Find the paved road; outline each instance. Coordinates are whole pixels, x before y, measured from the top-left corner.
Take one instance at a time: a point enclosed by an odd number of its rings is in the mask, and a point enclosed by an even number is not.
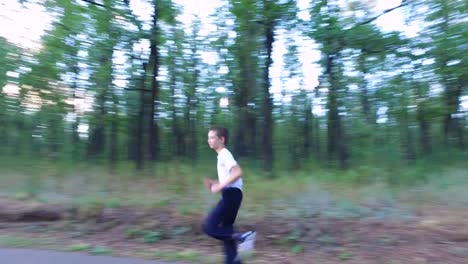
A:
[[[168,262],[146,260],[127,258],[104,256],[92,256],[80,253],[57,252],[41,250],[21,249],[6,249],[0,248],[0,263],[3,264],[172,264]]]

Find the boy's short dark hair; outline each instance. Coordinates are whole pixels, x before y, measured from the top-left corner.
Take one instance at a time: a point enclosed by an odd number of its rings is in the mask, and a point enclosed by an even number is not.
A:
[[[223,127],[212,127],[208,130],[210,131],[214,131],[219,138],[223,137],[224,139],[224,144],[227,145],[229,140],[229,133],[227,129]]]

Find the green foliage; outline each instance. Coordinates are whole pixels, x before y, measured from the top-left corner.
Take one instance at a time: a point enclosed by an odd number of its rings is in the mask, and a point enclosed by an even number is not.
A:
[[[179,260],[184,261],[182,260],[196,261],[200,259],[202,255],[198,252],[193,250],[185,250],[174,254],[176,255],[172,258],[175,260]]]
[[[157,201],[153,204],[155,206],[153,207],[160,208],[167,208],[170,204],[171,200],[167,198],[162,198],[164,199],[161,199]]]
[[[192,230],[191,227],[179,226],[181,227],[177,227],[172,230],[171,237],[178,238],[183,236],[187,234]]]
[[[78,243],[76,244],[71,245],[66,249],[69,251],[88,251],[92,249],[92,246],[90,244],[84,243]]]
[[[142,237],[146,234],[145,230],[138,228],[131,228],[126,231],[126,234],[128,238],[135,238]]]
[[[105,255],[112,254],[112,250],[108,248],[104,247],[94,247],[89,250],[89,252],[90,254],[95,255]]]
[[[285,172],[331,167],[331,178],[336,181],[366,183],[381,179],[395,185],[423,182],[433,165],[448,162],[461,151],[460,157],[466,157],[466,111],[461,102],[466,99],[467,67],[465,58],[466,32],[463,17],[467,8],[466,0],[405,1],[400,8],[408,21],[424,22],[414,37],[401,32],[386,32],[374,22],[379,15],[364,1],[354,1],[341,4],[328,0],[313,1],[307,9],[311,19],[298,20],[297,1],[224,1],[210,17],[218,30],[206,30],[203,19],[195,18],[187,31],[177,17],[185,11],[170,0],[146,1],[153,16],[146,22],[121,1],[107,0],[101,4],[63,0],[41,2],[54,19],[42,36],[38,50],[28,50],[0,36],[0,157],[12,156],[22,160],[39,158],[53,162],[107,164],[109,173],[116,175],[129,168],[118,164],[135,163],[142,175],[153,175],[152,167],[171,161],[194,164],[215,156],[206,145],[206,130],[212,125],[222,125],[230,128],[232,144],[228,146],[242,164],[269,171],[261,177],[266,178]],[[315,74],[303,65],[304,38],[315,44],[308,46],[321,57],[314,65],[320,73],[318,87],[306,87],[306,79]],[[20,191],[31,197],[37,196],[36,190],[41,189],[41,179],[31,172],[27,186]],[[285,43],[284,70],[278,77],[271,67],[282,64],[274,58],[279,44]],[[172,192],[183,194],[188,188],[178,176],[187,172],[173,172]],[[91,208],[122,206],[122,199],[88,202]],[[194,208],[180,206],[180,213],[190,213]],[[65,169],[58,169],[54,174],[65,174]],[[153,50],[139,49],[143,46],[152,46]],[[18,89],[18,94],[3,88]],[[345,170],[334,172],[336,165]],[[279,78],[282,92],[277,92]],[[226,99],[230,105],[220,106]],[[161,199],[161,207],[169,205]]]
[[[119,199],[115,198],[113,198],[109,199],[106,203],[106,207],[111,208],[118,208],[122,206],[121,201]]]
[[[40,245],[45,242],[42,240],[38,241],[37,239],[32,239],[19,237],[15,236],[5,235],[0,235],[0,245],[5,247],[26,248],[35,246]]]
[[[157,251],[153,253],[153,258],[163,259],[171,261],[183,261],[200,262],[203,257],[204,256],[200,253],[196,251],[192,250],[184,250],[182,251],[175,252],[167,251]]]
[[[30,193],[24,192],[18,192],[14,194],[14,198],[18,200],[27,200],[32,198]]]
[[[148,231],[144,236],[144,242],[147,243],[151,244],[156,243],[160,241],[162,237],[161,238],[161,233],[158,231]]]
[[[295,229],[288,235],[284,238],[284,242],[287,243],[292,243],[297,242],[300,238],[302,234],[301,230]]]
[[[353,255],[352,253],[348,252],[343,252],[339,254],[338,258],[343,261],[346,261],[352,259]]]

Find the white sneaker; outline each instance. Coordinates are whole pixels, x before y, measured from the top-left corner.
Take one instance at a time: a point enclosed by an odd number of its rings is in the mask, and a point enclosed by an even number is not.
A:
[[[253,231],[249,231],[243,235],[243,242],[239,243],[238,246],[238,251],[241,252],[249,251],[253,251],[255,246],[255,243],[257,232]]]

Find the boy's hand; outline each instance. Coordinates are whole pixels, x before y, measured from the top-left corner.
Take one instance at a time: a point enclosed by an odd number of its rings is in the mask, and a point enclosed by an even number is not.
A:
[[[211,187],[211,189],[210,187],[212,193],[216,193],[221,191],[223,188],[223,186],[218,182],[212,182]]]
[[[211,186],[213,185],[214,181],[210,179],[205,177],[204,180],[204,184],[207,189],[211,190]]]

